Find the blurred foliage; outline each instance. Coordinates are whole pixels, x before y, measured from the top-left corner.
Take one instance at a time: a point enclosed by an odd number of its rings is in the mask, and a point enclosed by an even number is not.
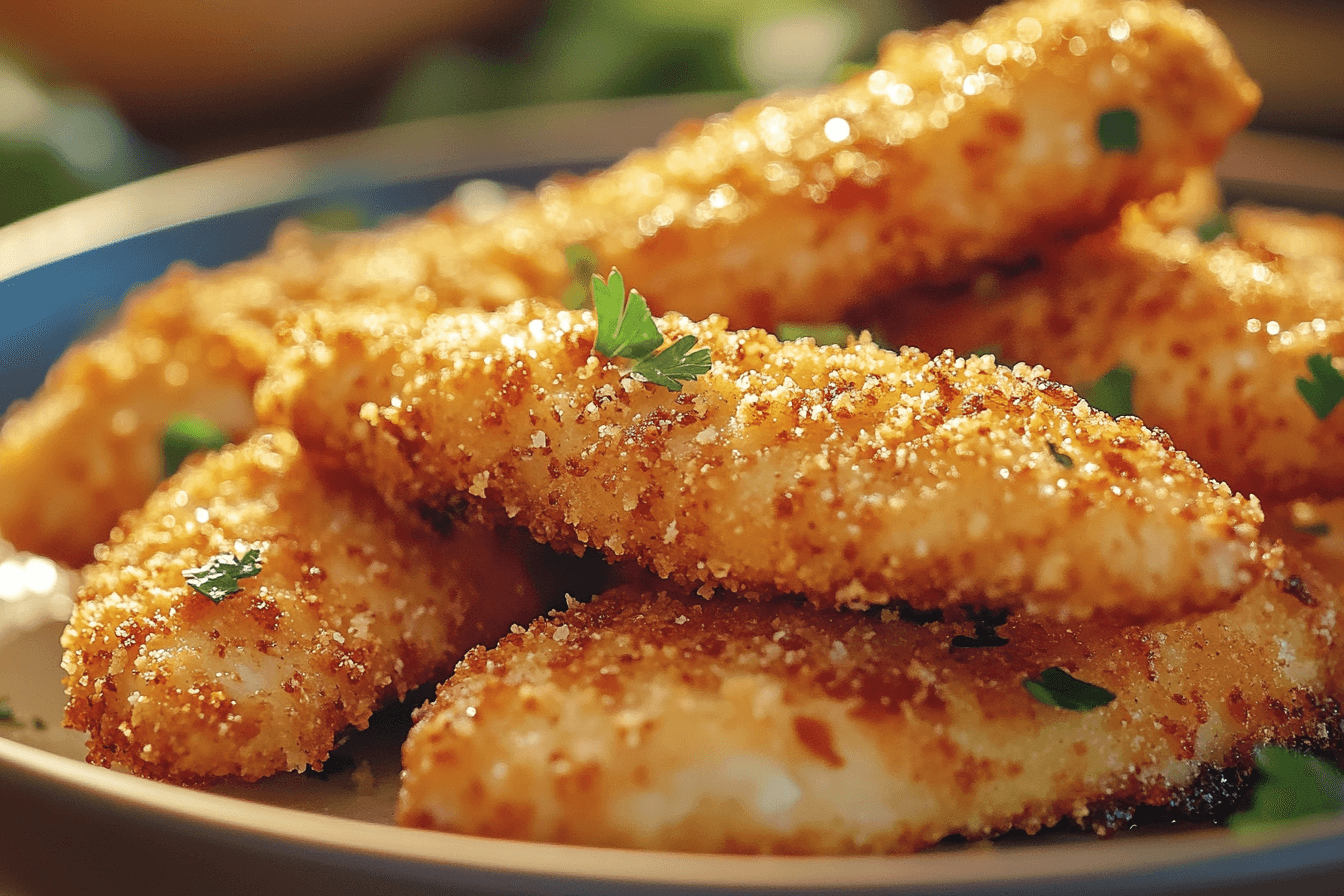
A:
[[[0,138],[0,225],[13,221],[93,192],[96,187],[77,175],[47,146],[32,142]]]
[[[513,40],[507,48],[490,51],[459,46],[438,47],[413,61],[388,96],[382,120],[396,123],[430,116],[568,100],[585,100],[698,91],[767,90],[785,86],[808,86],[828,79],[846,62],[872,60],[881,35],[911,23],[919,4],[913,0],[707,0],[695,3],[671,3],[661,0],[553,0],[541,20]]]
[[[550,0],[537,21],[520,27],[490,48],[444,45],[412,58],[375,111],[375,120],[390,123],[441,115],[545,103],[699,91],[763,91],[786,86],[807,86],[835,78],[845,64],[873,60],[880,36],[918,20],[922,0],[703,0],[693,3],[671,3],[666,0]],[[87,91],[40,82],[16,60],[0,51],[0,225],[83,195],[170,167],[176,160],[144,143],[123,124],[109,105]],[[341,229],[352,224],[343,218],[326,224]]]

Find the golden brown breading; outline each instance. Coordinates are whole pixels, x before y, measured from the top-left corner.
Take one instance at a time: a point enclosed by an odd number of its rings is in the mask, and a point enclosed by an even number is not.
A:
[[[954,23],[919,34],[895,33],[882,44],[877,68],[815,95],[779,96],[746,103],[729,115],[675,131],[653,151],[634,153],[605,174],[543,185],[534,204],[523,203],[491,223],[487,240],[564,276],[557,243],[587,242],[603,266],[620,267],[660,311],[675,310],[694,318],[721,313],[736,327],[771,326],[782,320],[833,320],[864,299],[903,287],[964,279],[981,268],[1028,259],[1055,241],[1106,226],[1126,202],[1176,189],[1189,169],[1213,164],[1228,136],[1244,127],[1259,102],[1259,90],[1244,74],[1221,33],[1204,17],[1173,2],[1025,0],[992,8],[970,26]],[[1099,118],[1128,109],[1138,117],[1137,151],[1105,151],[1099,139]]]
[[[522,298],[559,296],[570,275],[562,251],[571,243],[590,242],[606,264],[619,264],[659,305],[696,315],[726,314],[739,326],[789,319],[829,319],[894,283],[949,280],[993,262],[1025,258],[1060,236],[1102,227],[1125,201],[1173,188],[1188,167],[1209,164],[1249,118],[1259,98],[1219,32],[1200,15],[1171,2],[1027,0],[992,11],[970,28],[960,25],[888,39],[877,70],[820,93],[747,103],[729,117],[684,126],[659,145],[593,177],[552,181],[484,225],[462,221],[450,211],[376,232],[320,241],[293,227],[261,258],[205,275],[178,269],[138,296],[117,328],[98,342],[72,350],[34,400],[14,413],[0,434],[0,532],[21,547],[81,565],[123,511],[140,504],[159,479],[158,440],[167,421],[178,412],[203,413],[241,437],[250,429],[245,399],[266,361],[271,323],[295,301],[399,300],[426,286],[431,304],[490,308]],[[1096,138],[1098,114],[1121,107],[1138,114],[1141,144],[1137,152],[1102,152]]]
[[[244,438],[254,425],[250,394],[275,346],[270,330],[276,319],[275,286],[269,274],[237,275],[227,290],[206,289],[187,267],[173,269],[157,286],[130,300],[113,331],[69,350],[49,373],[38,396],[11,409],[0,431],[0,532],[22,549],[50,556],[77,568],[91,559],[93,546],[105,539],[121,513],[142,503],[163,476],[162,433],[179,413],[209,418],[235,439]]]
[[[955,834],[978,839],[1016,827],[1032,832],[1068,816],[1103,831],[1123,824],[1133,806],[1179,803],[1208,767],[1249,767],[1252,747],[1261,743],[1340,744],[1344,690],[1344,607],[1337,592],[1306,567],[1270,553],[1273,571],[1232,608],[1194,621],[1122,630],[1099,620],[1064,625],[1019,614],[996,628],[1002,647],[953,647],[954,637],[974,638],[972,624],[904,622],[892,611],[852,614],[781,601],[754,603],[623,589],[506,636],[495,650],[474,649],[418,717],[405,748],[400,823],[472,834],[590,845],[716,852],[833,853],[910,851]],[[1112,691],[1115,701],[1082,713],[1039,704],[1021,684],[1052,666]]]
[[[1242,244],[1259,246],[1276,254],[1302,260],[1313,260],[1319,263],[1331,263],[1336,266],[1344,265],[1344,218],[1330,214],[1310,214],[1294,210],[1248,204],[1235,207],[1229,211],[1230,224]]]
[[[155,491],[143,509],[127,515],[85,575],[85,585],[63,641],[68,693],[66,725],[89,732],[90,762],[124,765],[141,775],[190,784],[229,775],[251,780],[284,770],[320,767],[338,734],[349,726],[364,727],[374,709],[447,672],[467,648],[496,639],[513,623],[533,618],[542,608],[515,547],[482,527],[462,525],[449,537],[395,517],[372,492],[352,490],[341,475],[318,470],[287,433],[271,432],[189,464]],[[239,555],[253,547],[261,549],[262,571],[218,604],[189,588],[183,574],[224,551]]]
[[[728,331],[722,318],[698,324],[674,314],[660,320],[668,341],[690,334],[712,354],[713,368],[677,393],[641,381],[593,352],[594,316],[525,302],[491,313],[456,311],[421,320],[385,310],[315,312],[286,334],[296,345],[279,358],[258,391],[258,413],[376,485],[390,501],[441,513],[465,502],[484,520],[519,523],[562,551],[597,547],[612,559],[626,557],[684,584],[751,593],[803,593],[819,604],[861,607],[899,597],[919,606],[1020,604],[1065,618],[1104,610],[1144,619],[1225,605],[1246,587],[1261,515],[1257,502],[1234,495],[1154,432],[1092,410],[1038,368],[1001,369],[988,360],[889,352],[864,341],[846,349],[780,341],[762,331]]]
[[[873,325],[894,343],[964,352],[992,343],[1003,359],[1046,365],[1059,380],[1081,386],[1121,363],[1133,369],[1133,409],[1148,425],[1162,428],[1213,476],[1242,491],[1277,500],[1317,493],[1327,497],[1344,494],[1344,412],[1319,420],[1296,389],[1297,378],[1309,376],[1306,359],[1315,353],[1344,358],[1344,268],[1318,265],[1309,257],[1277,256],[1260,247],[1226,236],[1204,244],[1189,230],[1163,231],[1138,206],[1127,209],[1120,227],[1081,240],[1046,259],[1039,270],[1003,279],[994,289],[944,300],[906,301],[897,310],[875,311]]]

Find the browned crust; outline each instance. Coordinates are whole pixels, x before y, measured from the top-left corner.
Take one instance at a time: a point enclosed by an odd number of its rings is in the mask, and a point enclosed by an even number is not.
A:
[[[598,548],[613,559],[627,557],[693,588],[705,585],[750,594],[803,593],[819,604],[864,606],[900,597],[920,607],[975,602],[1021,606],[1065,618],[1103,611],[1139,618],[1165,618],[1225,604],[1246,587],[1260,520],[1259,505],[1210,480],[1160,432],[1094,411],[1040,370],[998,368],[986,360],[887,352],[863,341],[847,349],[781,342],[761,331],[728,331],[720,319],[698,324],[670,314],[660,324],[669,341],[690,333],[712,354],[713,368],[677,393],[642,383],[593,352],[593,315],[522,303],[491,314],[465,312],[434,317],[421,331],[417,318],[361,309],[313,314],[286,334],[294,344],[259,391],[259,412],[375,484],[394,503],[439,508],[467,503],[482,518],[521,523],[539,539],[564,549]]]
[[[1033,832],[1067,818],[1102,832],[1113,830],[1141,806],[1196,813],[1217,791],[1211,768],[1248,769],[1253,748],[1266,742],[1341,747],[1340,597],[1313,571],[1270,550],[1267,578],[1231,609],[1201,618],[1145,628],[1118,628],[1099,620],[1065,625],[1017,614],[996,628],[1006,644],[992,648],[954,648],[953,638],[974,632],[965,620],[912,625],[888,610],[858,615],[785,602],[753,603],[621,590],[507,636],[495,650],[473,650],[418,718],[407,744],[399,819],[406,824],[495,836],[597,845],[711,851],[839,853],[909,851],[955,834],[975,839],[1015,828]],[[1051,665],[1115,692],[1114,702],[1081,714],[1041,705],[1020,684]],[[792,781],[798,795],[750,812],[755,789],[714,768],[766,767]],[[1224,791],[1234,791],[1240,776],[1222,776]]]
[[[873,309],[867,321],[895,343],[963,352],[994,344],[1002,360],[1043,364],[1061,381],[1082,385],[1122,363],[1134,370],[1133,409],[1146,423],[1163,429],[1210,473],[1238,490],[1279,501],[1312,494],[1333,497],[1344,494],[1344,412],[1319,420],[1297,390],[1297,378],[1309,376],[1306,359],[1316,354],[1344,355],[1344,255],[1274,255],[1262,243],[1305,253],[1344,228],[1337,219],[1263,218],[1253,238],[1226,237],[1204,244],[1188,229],[1165,230],[1145,208],[1133,207],[1116,228],[1081,240],[1048,256],[1038,269],[947,300],[906,300]]]
[[[89,761],[126,767],[143,776],[190,784],[227,776],[254,779],[283,770],[320,768],[338,735],[349,726],[364,727],[375,708],[445,674],[468,647],[496,639],[510,624],[534,617],[542,608],[515,549],[486,529],[465,525],[447,537],[395,517],[373,493],[352,488],[314,466],[287,433],[261,433],[243,445],[194,461],[156,491],[142,510],[128,514],[85,574],[85,584],[63,641],[68,703],[65,724],[89,733]],[[252,546],[261,549],[262,573],[240,581],[241,591],[216,603],[189,588],[183,574],[224,550],[238,554]]]

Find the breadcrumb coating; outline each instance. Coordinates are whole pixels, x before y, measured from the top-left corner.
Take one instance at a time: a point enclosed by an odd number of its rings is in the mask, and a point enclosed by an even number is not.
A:
[[[1321,747],[1342,742],[1341,602],[1337,593],[1306,566],[1270,551],[1267,574],[1233,607],[1199,619],[1125,629],[1098,619],[1069,625],[1016,613],[996,628],[1001,647],[957,647],[953,639],[974,637],[970,622],[907,623],[894,610],[856,614],[779,601],[755,603],[629,589],[613,592],[506,636],[494,650],[472,650],[432,703],[420,709],[406,745],[398,818],[402,824],[470,834],[599,846],[711,852],[844,854],[912,851],[956,834],[977,840],[1017,827],[1033,833],[1068,817],[1101,833],[1126,826],[1136,807],[1198,804],[1213,795],[1199,789],[1212,768],[1250,769],[1252,748],[1268,742]],[[1113,692],[1114,702],[1081,713],[1041,704],[1021,684],[1053,666]]]
[[[556,179],[482,231],[487,241],[564,277],[560,247],[578,241],[593,247],[603,269],[615,265],[642,288],[658,311],[675,310],[697,319],[721,313],[736,327],[837,319],[857,303],[900,287],[956,281],[988,267],[1028,259],[1056,241],[1103,228],[1126,203],[1178,188],[1189,169],[1211,165],[1257,108],[1261,94],[1236,61],[1225,38],[1205,16],[1173,2],[1029,0],[996,6],[970,25],[954,23],[917,34],[895,32],[881,46],[877,67],[821,92],[749,101],[730,114],[678,128],[653,150],[634,153],[607,172],[576,180]],[[1101,139],[1102,116],[1133,113],[1138,127],[1137,147],[1109,150]]]
[[[1104,227],[1124,202],[1174,188],[1189,167],[1210,164],[1253,113],[1260,96],[1211,22],[1174,2],[1031,0],[993,9],[975,23],[889,37],[876,69],[826,90],[749,102],[730,115],[680,126],[661,143],[591,177],[552,179],[489,222],[468,221],[451,208],[374,232],[322,239],[291,225],[256,259],[201,274],[181,266],[136,296],[112,333],[69,352],[34,399],[13,412],[0,434],[0,532],[23,548],[82,565],[122,512],[140,504],[158,480],[158,440],[169,418],[182,411],[206,415],[241,439],[251,429],[246,400],[270,352],[269,327],[295,303],[400,302],[422,289],[432,306],[493,308],[523,298],[560,296],[570,277],[563,249],[588,242],[603,261],[627,271],[659,306],[698,317],[721,313],[740,326],[835,319],[855,304],[899,286],[956,279],[990,265],[1029,257],[1059,238]],[[1125,109],[1137,115],[1140,143],[1134,151],[1103,151],[1097,135],[1100,114]]]
[[[690,334],[713,357],[712,369],[677,393],[642,382],[594,352],[594,315],[523,302],[493,313],[456,312],[420,321],[381,309],[315,312],[285,333],[291,342],[257,392],[262,419],[290,428],[306,446],[372,482],[393,503],[441,514],[466,505],[479,519],[522,524],[540,540],[565,551],[598,548],[611,559],[627,558],[685,585],[757,594],[802,593],[820,605],[869,606],[900,597],[919,607],[975,603],[1015,605],[1065,618],[1102,611],[1139,618],[1164,618],[1227,604],[1249,583],[1261,514],[1258,504],[1209,479],[1158,432],[1093,410],[1039,368],[1002,369],[986,359],[889,352],[863,340],[847,348],[780,341],[762,331],[729,331],[719,317],[699,324],[673,313],[659,322],[666,341]]]
[[[1263,217],[1257,233],[1277,228],[1283,249],[1296,244],[1298,254],[1278,255],[1265,248],[1265,237],[1224,236],[1205,244],[1190,230],[1160,227],[1141,206],[1128,208],[1119,227],[1084,239],[1047,257],[1040,268],[949,299],[911,300],[874,311],[871,324],[893,342],[916,344],[928,350],[968,351],[992,343],[1002,359],[1046,365],[1059,380],[1081,387],[1121,364],[1133,369],[1133,411],[1149,425],[1162,428],[1212,476],[1238,489],[1275,502],[1311,494],[1344,496],[1344,411],[1319,419],[1297,390],[1297,379],[1309,377],[1307,358],[1330,353],[1344,365],[1344,256],[1312,255],[1303,235],[1342,227],[1338,219],[1323,217],[1310,226],[1295,215],[1294,235]]]
[[[462,525],[447,537],[397,517],[372,493],[351,488],[339,474],[317,468],[286,432],[261,432],[242,445],[192,461],[155,491],[143,508],[126,516],[85,574],[85,582],[63,641],[68,702],[65,725],[89,732],[89,761],[106,766],[121,765],[140,775],[186,784],[230,776],[251,780],[285,770],[320,769],[338,735],[348,727],[365,727],[373,710],[420,685],[440,679],[469,647],[495,640],[514,623],[534,618],[543,608],[514,545],[479,526]],[[236,556],[253,547],[261,550],[262,572],[217,604],[189,587],[183,573],[226,551]]]

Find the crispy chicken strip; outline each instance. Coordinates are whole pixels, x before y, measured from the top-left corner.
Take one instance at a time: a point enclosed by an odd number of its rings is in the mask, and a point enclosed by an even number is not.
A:
[[[779,341],[763,331],[728,331],[719,317],[699,324],[675,314],[662,317],[661,331],[669,341],[691,334],[713,357],[713,368],[677,393],[643,382],[594,352],[594,315],[523,302],[494,313],[445,312],[422,326],[381,310],[316,312],[286,334],[295,346],[280,357],[257,393],[262,418],[293,428],[300,441],[374,483],[389,501],[438,514],[466,503],[480,519],[522,523],[539,539],[565,551],[596,547],[613,559],[625,557],[686,585],[762,594],[805,593],[819,604],[861,607],[899,597],[922,607],[981,601],[1071,617],[1103,610],[1145,619],[1225,605],[1246,587],[1261,515],[1257,501],[1234,495],[1152,430],[1094,411],[1040,368],[1001,369],[988,360],[889,352],[864,341],[845,349]]]
[[[1188,167],[1209,164],[1252,114],[1259,96],[1216,29],[1199,14],[1171,2],[1033,0],[1003,6],[974,23],[888,39],[876,70],[816,94],[775,97],[745,104],[730,116],[681,127],[662,143],[590,178],[553,180],[485,224],[461,220],[451,209],[377,233],[321,241],[290,228],[264,257],[203,275],[177,270],[139,296],[113,334],[70,353],[32,402],[13,413],[0,434],[0,532],[22,547],[80,565],[123,511],[140,504],[158,479],[157,442],[168,417],[185,410],[211,416],[241,437],[249,427],[245,398],[266,363],[269,325],[294,301],[400,300],[426,286],[432,305],[492,308],[522,298],[559,295],[570,277],[562,250],[583,242],[631,275],[660,306],[697,316],[724,313],[738,326],[836,317],[856,303],[899,285],[960,278],[986,265],[1028,257],[1060,237],[1103,227],[1124,202],[1175,187]],[[1135,113],[1139,142],[1135,151],[1104,151],[1097,134],[1100,115]]]
[[[372,492],[352,490],[338,474],[321,471],[285,432],[263,432],[242,445],[191,462],[155,492],[143,509],[127,515],[85,575],[85,584],[63,641],[68,701],[66,725],[89,732],[89,761],[175,782],[196,783],[231,775],[250,780],[284,770],[319,769],[343,729],[366,726],[373,709],[445,674],[470,646],[493,642],[514,623],[532,619],[543,609],[515,547],[482,527],[463,525],[448,537],[394,516]],[[218,603],[190,588],[183,574],[224,552],[241,557],[248,548],[260,549],[262,570]]]
[[[1328,257],[1276,255],[1257,243],[1226,236],[1204,244],[1189,230],[1160,227],[1142,207],[1128,208],[1118,228],[1085,238],[1047,258],[1040,269],[1004,279],[992,288],[947,299],[911,300],[874,312],[872,323],[890,341],[964,352],[991,344],[1002,359],[1046,365],[1059,380],[1081,387],[1121,364],[1133,369],[1133,411],[1147,423],[1163,429],[1214,477],[1271,501],[1318,493],[1327,497],[1344,495],[1344,411],[1319,419],[1297,390],[1297,379],[1310,377],[1306,359],[1319,353],[1344,358],[1344,266]]]
[[[1201,618],[1147,628],[1117,628],[1101,619],[1068,625],[1016,614],[995,629],[1002,646],[956,646],[991,635],[968,622],[915,625],[889,610],[860,615],[780,601],[753,603],[628,589],[607,594],[505,637],[495,650],[473,649],[427,707],[422,707],[406,744],[398,818],[402,824],[480,835],[591,845],[711,852],[815,853],[898,852],[920,849],[953,834],[979,839],[1017,827],[1033,832],[1067,817],[1103,832],[1123,827],[1137,806],[1202,804],[1214,768],[1249,769],[1253,746],[1270,742],[1339,747],[1344,729],[1344,608],[1336,591],[1296,559],[1285,566],[1275,553],[1272,571],[1232,608]],[[1040,703],[1022,685],[1053,666],[1116,694],[1113,702],[1085,712]]]
[[[676,131],[653,151],[635,153],[605,173],[575,181],[558,180],[490,225],[487,239],[562,272],[556,241],[589,243],[602,263],[623,270],[661,310],[675,310],[696,318],[723,313],[736,327],[773,325],[781,320],[832,320],[866,298],[907,286],[961,280],[989,266],[1028,259],[1057,240],[1105,227],[1126,203],[1178,188],[1188,170],[1213,163],[1229,135],[1243,128],[1259,103],[1259,91],[1239,67],[1221,33],[1204,17],[1173,2],[1029,0],[993,7],[971,26],[955,23],[919,34],[893,33],[881,47],[877,68],[820,93],[747,102],[729,115]],[[1119,150],[1101,134],[1133,112],[1137,143]]]

